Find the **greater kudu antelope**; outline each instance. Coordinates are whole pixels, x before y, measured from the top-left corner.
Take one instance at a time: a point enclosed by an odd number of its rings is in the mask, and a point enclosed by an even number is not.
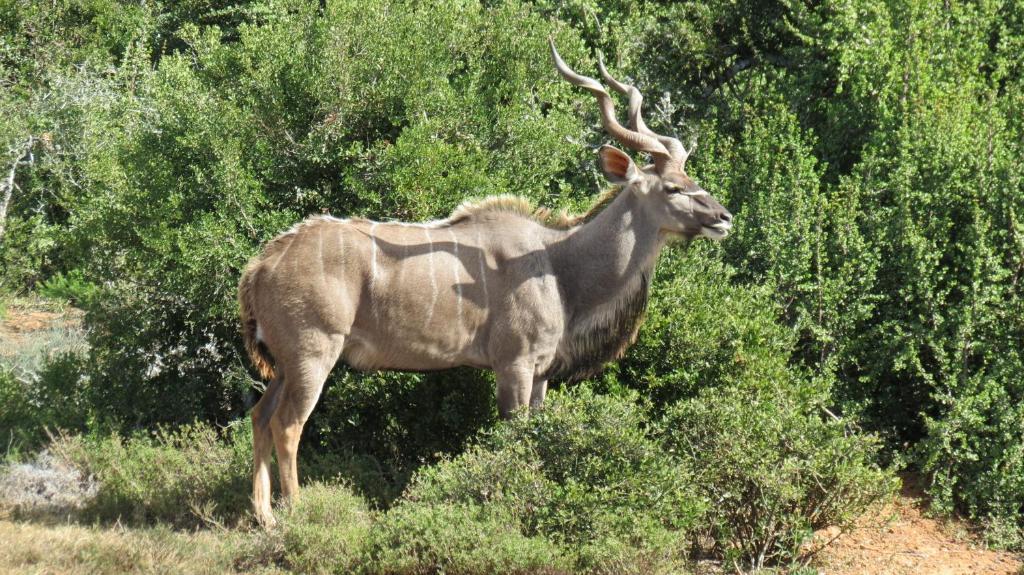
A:
[[[601,74],[614,89],[630,96],[630,129],[617,122],[612,99],[597,80],[579,75],[568,68],[551,43],[555,66],[565,79],[597,96],[605,131],[626,147],[652,155],[654,164],[639,169],[627,154],[606,144],[599,152],[602,171],[617,187],[604,195],[586,215],[572,217],[535,208],[521,198],[499,197],[461,205],[448,219],[415,224],[313,216],[273,240],[247,266],[238,288],[245,346],[261,376],[272,381],[253,411],[254,454],[253,499],[258,520],[271,524],[270,443],[277,451],[282,493],[288,499],[298,491],[296,455],[302,428],[317,400],[327,375],[340,357],[355,369],[436,370],[465,365],[492,369],[496,373],[498,410],[506,418],[523,406],[537,407],[543,402],[549,378],[579,380],[620,356],[635,337],[646,306],[652,273],[659,251],[671,237],[725,237],[731,227],[731,214],[683,172],[688,151],[678,140],[653,133],[641,119],[639,91],[612,78],[601,63]]]

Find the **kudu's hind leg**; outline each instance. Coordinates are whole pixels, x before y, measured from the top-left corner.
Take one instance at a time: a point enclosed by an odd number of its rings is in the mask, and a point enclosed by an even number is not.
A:
[[[255,515],[260,524],[269,527],[275,524],[271,509],[271,503],[272,493],[270,471],[273,442],[270,420],[281,394],[283,386],[283,375],[279,373],[270,383],[263,395],[254,407],[251,414],[253,431],[253,502]]]
[[[340,355],[344,340],[340,336],[332,338],[319,349],[317,353],[305,356],[286,368],[283,395],[270,420],[278,460],[281,489],[284,498],[291,499],[298,493],[297,452],[304,425],[318,400],[326,378]]]

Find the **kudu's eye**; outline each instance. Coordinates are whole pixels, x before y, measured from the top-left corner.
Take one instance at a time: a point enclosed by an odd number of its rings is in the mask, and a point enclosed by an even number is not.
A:
[[[674,184],[670,184],[663,187],[667,194],[677,194],[683,191],[682,188]]]

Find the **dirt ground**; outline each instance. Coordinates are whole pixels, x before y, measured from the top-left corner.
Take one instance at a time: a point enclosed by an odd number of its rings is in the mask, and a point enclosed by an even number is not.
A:
[[[58,322],[65,320],[67,314],[60,312],[28,309],[10,308],[4,320],[0,324],[0,333],[4,333],[8,337],[21,337],[32,332],[45,329]]]
[[[30,300],[17,300],[13,302],[0,302],[0,364],[17,371],[18,367],[37,366],[41,359],[62,352],[84,352],[87,348],[82,323],[83,311],[69,306],[59,306],[49,302]]]
[[[49,306],[22,304],[20,305],[9,305],[0,319],[0,343],[17,344],[22,342],[37,332],[64,327],[69,328],[76,328],[80,325],[84,312],[78,309],[70,307],[61,310],[45,309]],[[0,346],[0,353],[10,352],[9,345]]]
[[[815,565],[822,575],[1007,575],[1024,574],[1024,558],[1017,554],[986,549],[972,525],[956,520],[938,520],[927,516],[926,509],[927,500],[914,477],[907,476],[901,493],[894,501],[861,519],[857,529],[842,535],[823,551]],[[831,538],[836,532],[827,530],[819,535]]]

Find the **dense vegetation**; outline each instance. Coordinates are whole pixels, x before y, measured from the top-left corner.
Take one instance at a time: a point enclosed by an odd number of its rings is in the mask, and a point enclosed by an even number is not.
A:
[[[469,369],[426,375],[335,371],[306,431],[303,470],[329,484],[285,520],[270,557],[301,570],[345,569],[346,561],[404,572],[518,570],[643,571],[704,553],[744,564],[799,561],[810,530],[847,519],[889,488],[876,464],[906,463],[924,474],[938,510],[964,512],[988,525],[995,544],[1021,546],[1024,521],[1024,166],[1024,1],[851,0],[813,4],[798,0],[413,2],[288,0],[153,2],[0,0],[0,295],[43,293],[85,308],[89,347],[54,356],[34,370],[0,368],[0,437],[11,453],[28,453],[46,443],[45,427],[88,434],[63,446],[67,457],[102,481],[90,514],[183,524],[200,517],[238,517],[246,502],[230,495],[247,473],[239,423],[260,392],[241,347],[235,301],[238,275],[263,242],[310,213],[408,220],[442,217],[465,198],[512,192],[552,208],[584,209],[604,185],[592,150],[605,141],[592,99],[557,78],[545,48],[550,35],[577,70],[596,71],[594,49],[602,50],[614,74],[633,80],[647,95],[646,118],[655,129],[701,142],[687,169],[735,214],[735,234],[719,244],[702,241],[668,250],[658,268],[647,322],[628,357],[579,389],[555,390],[550,410],[527,421],[496,424],[492,376]],[[210,470],[183,515],[180,477],[159,474],[160,465]],[[317,564],[307,545],[342,547],[334,565]],[[457,549],[437,545],[470,532],[481,539]],[[213,462],[198,462],[189,444],[206,445]],[[308,523],[334,521],[339,530],[313,533]],[[485,558],[472,554],[481,544],[499,549]],[[339,475],[357,495],[335,486]]]

